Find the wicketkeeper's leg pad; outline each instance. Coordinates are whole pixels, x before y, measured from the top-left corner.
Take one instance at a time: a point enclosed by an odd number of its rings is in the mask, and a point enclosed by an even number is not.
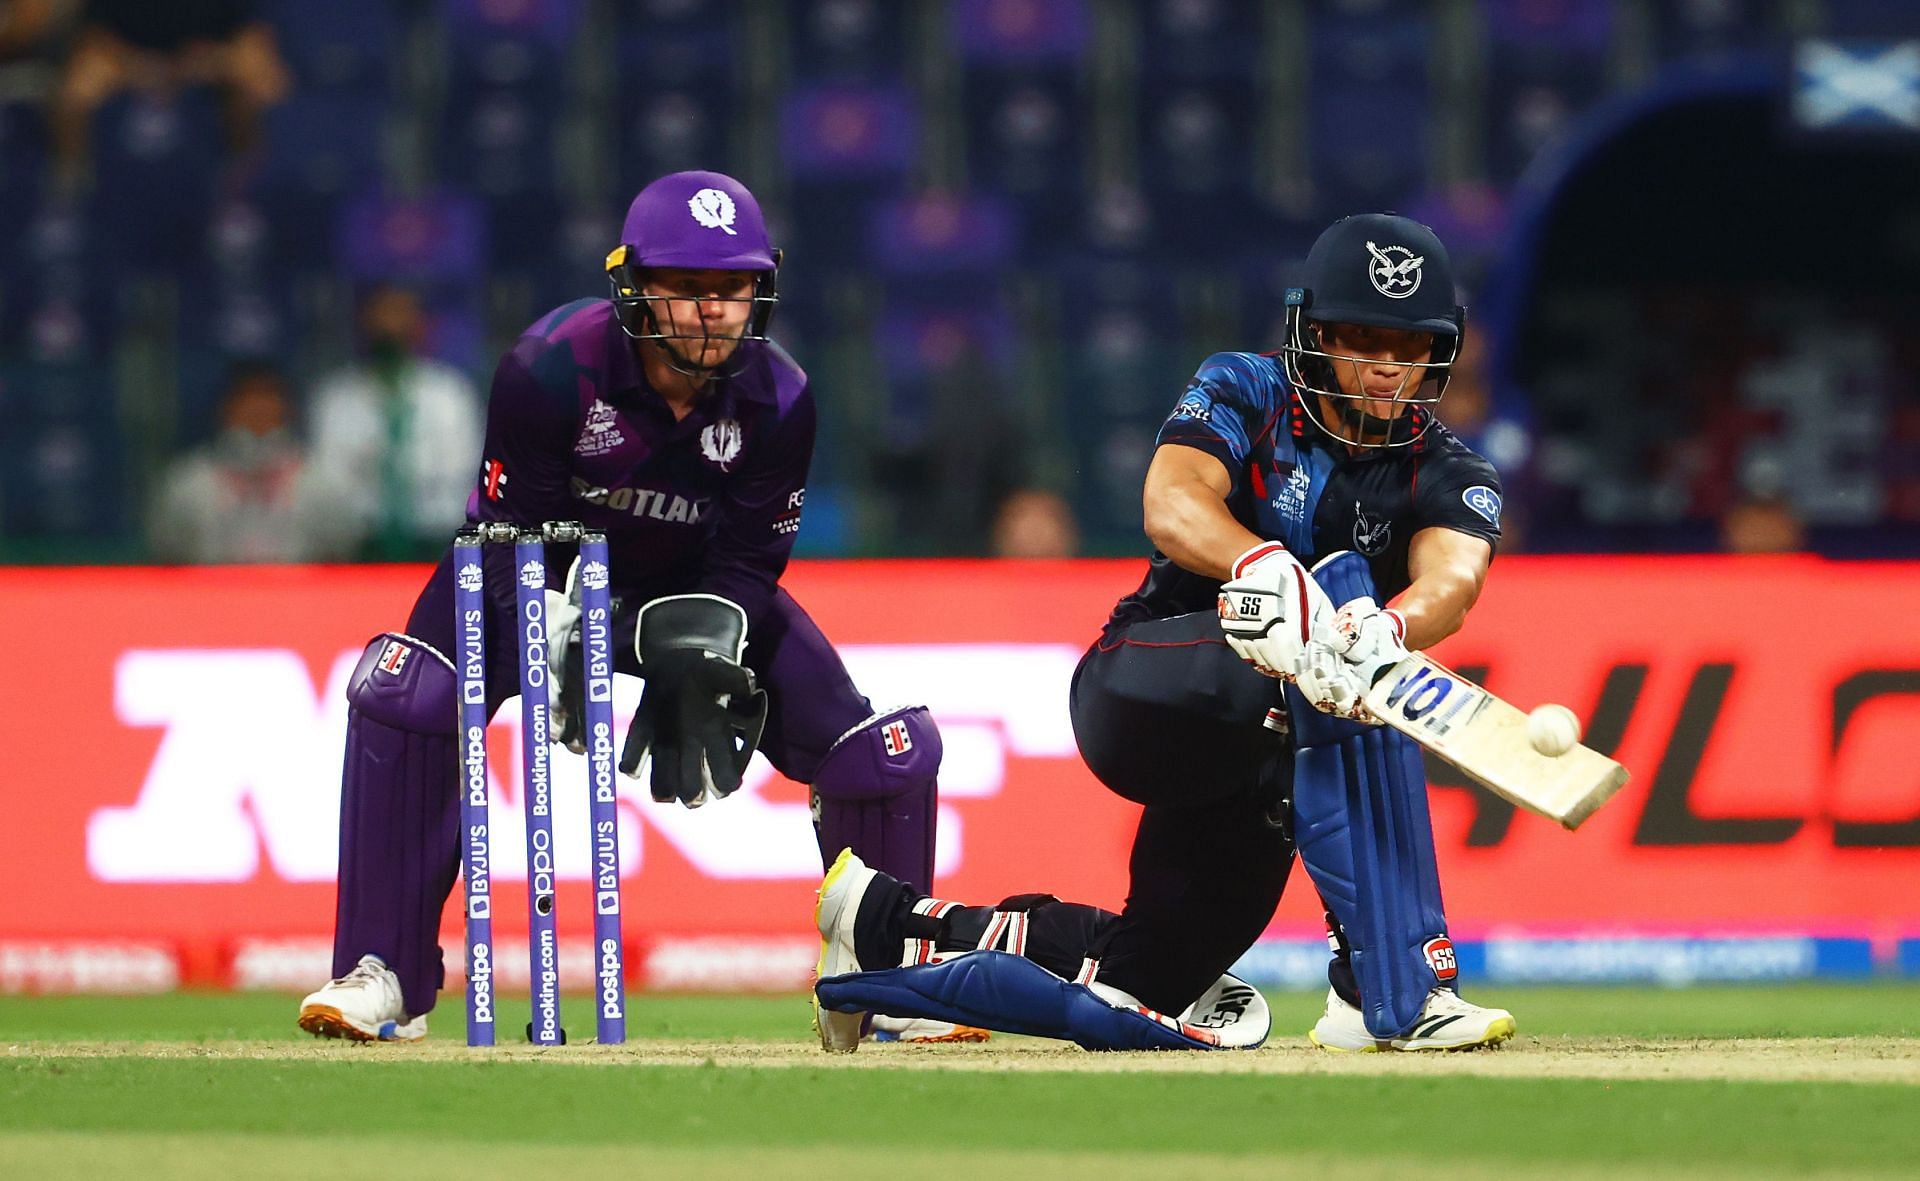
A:
[[[867,865],[926,890],[932,887],[938,772],[944,750],[939,732],[926,706],[910,706],[873,714],[841,736],[820,763],[810,784],[817,835],[824,859],[850,846]]]
[[[1395,731],[1319,714],[1289,685],[1287,695],[1295,734],[1294,833],[1300,857],[1349,943],[1366,1026],[1375,1037],[1388,1038],[1404,1033],[1417,1019],[1428,994],[1436,985],[1452,983],[1456,972],[1446,927],[1427,799],[1424,767],[1417,744]],[[1375,592],[1365,558],[1345,551],[1316,565],[1313,575],[1336,605]]]
[[[459,868],[455,672],[447,657],[416,637],[385,632],[371,641],[347,685],[348,721],[341,796],[340,845],[333,975],[344,976],[366,953],[378,954],[398,976],[409,1015],[430,1011],[445,974],[438,939],[441,913]]]
[[[921,1017],[1013,1033],[1071,1041],[1091,1051],[1115,1050],[1255,1048],[1264,1041],[1271,1022],[1265,1002],[1256,989],[1226,976],[1179,1019],[1142,1007],[1120,991],[1070,982],[1023,957],[1000,951],[983,950],[964,953],[935,963],[828,977],[815,985],[822,1006],[838,1012],[872,1012],[901,1017]]]

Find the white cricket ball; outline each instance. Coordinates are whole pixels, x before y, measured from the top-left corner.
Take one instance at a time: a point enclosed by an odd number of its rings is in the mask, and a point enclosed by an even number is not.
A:
[[[1527,731],[1530,744],[1540,754],[1550,757],[1563,755],[1581,740],[1581,728],[1577,716],[1566,706],[1548,703],[1535,709],[1528,714]]]

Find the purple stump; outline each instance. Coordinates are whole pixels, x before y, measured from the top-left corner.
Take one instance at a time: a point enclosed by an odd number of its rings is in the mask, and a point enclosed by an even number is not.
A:
[[[486,747],[487,711],[485,677],[485,612],[481,539],[477,533],[462,533],[455,541],[455,655],[458,677],[458,728],[462,754],[461,819],[466,911],[467,1045],[490,1046],[495,1044],[490,858],[488,757]]]
[[[530,934],[529,947],[533,1007],[528,1040],[544,1046],[565,1043],[560,1019],[557,927],[555,909],[555,869],[549,746],[549,678],[544,594],[546,583],[544,545],[538,532],[523,531],[514,545],[522,732],[523,801],[526,815],[527,862]]]
[[[603,533],[586,533],[580,543],[580,564],[582,661],[585,680],[583,727],[588,756],[592,870],[595,904],[594,933],[598,1044],[617,1044],[625,1041],[624,986],[624,954],[621,924],[621,890],[614,749],[612,608],[610,600],[607,543]]]

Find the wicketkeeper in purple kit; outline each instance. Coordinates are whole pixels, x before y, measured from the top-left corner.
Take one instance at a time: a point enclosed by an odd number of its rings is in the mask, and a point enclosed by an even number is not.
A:
[[[618,670],[646,676],[645,690],[622,751],[621,770],[636,776],[650,747],[652,796],[694,807],[734,791],[756,747],[785,775],[809,786],[823,864],[844,846],[906,881],[932,880],[940,733],[922,705],[876,712],[819,628],[780,583],[800,522],[817,418],[808,376],[769,336],[779,263],[754,196],[732,177],[694,170],[658,179],[635,197],[607,266],[612,298],[576,300],[540,318],[499,362],[491,385],[484,453],[467,517],[478,522],[578,521],[609,539]],[[349,682],[333,981],[304,999],[298,1024],[313,1034],[367,1040],[418,1040],[446,975],[437,933],[459,866],[453,562],[450,550],[419,595],[405,630],[375,636]],[[517,691],[513,554],[504,545],[488,552],[486,677],[489,714]],[[556,665],[579,658],[576,599],[549,588],[549,650]],[[552,703],[555,740],[578,747],[579,711],[564,693]],[[553,678],[577,694],[579,676]]]

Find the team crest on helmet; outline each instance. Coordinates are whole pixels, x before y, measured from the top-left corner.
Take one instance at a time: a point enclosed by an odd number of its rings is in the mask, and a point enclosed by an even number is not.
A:
[[[1383,248],[1368,240],[1366,246],[1371,256],[1368,266],[1369,278],[1376,290],[1391,298],[1405,298],[1411,296],[1421,286],[1423,258],[1404,246],[1392,245]]]
[[[737,236],[737,231],[733,227],[737,215],[735,202],[729,194],[718,188],[703,188],[695,193],[688,201],[690,211],[695,220],[705,228],[719,229],[732,236]]]
[[[737,421],[730,419],[721,419],[704,428],[700,436],[700,445],[704,456],[724,469],[739,455],[742,447],[743,433]]]

